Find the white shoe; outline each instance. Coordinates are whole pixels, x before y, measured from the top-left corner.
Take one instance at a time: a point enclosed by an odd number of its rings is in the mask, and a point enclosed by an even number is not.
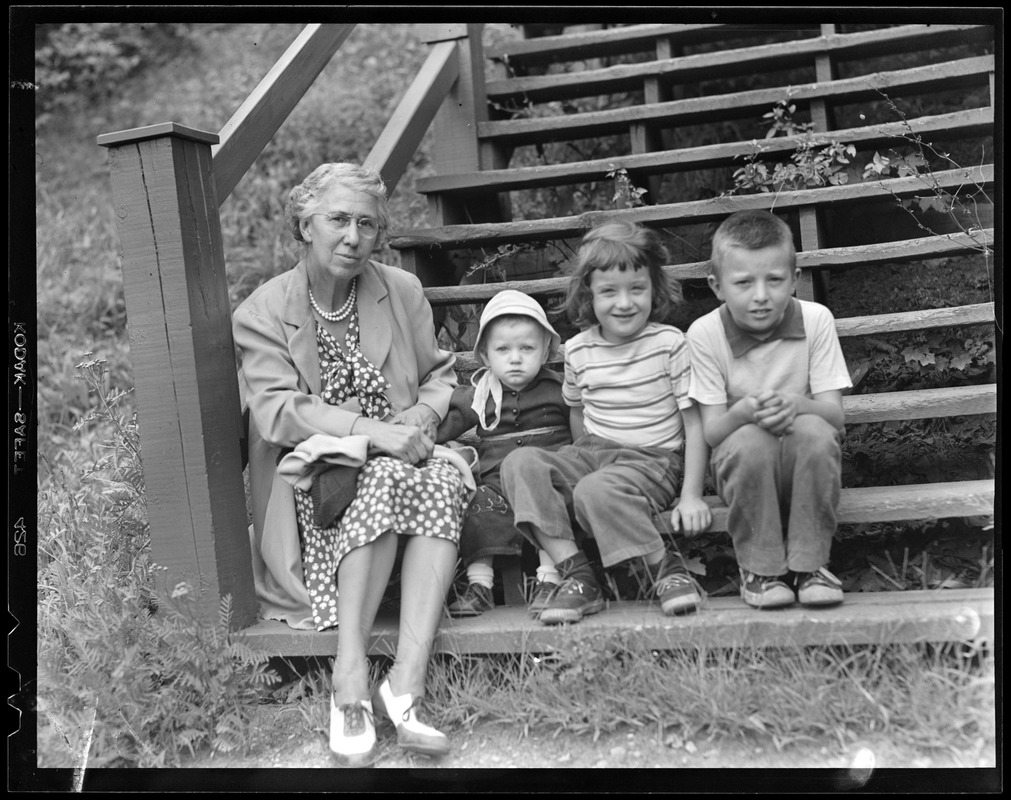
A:
[[[343,766],[354,767],[370,766],[376,755],[377,743],[372,702],[368,700],[337,706],[333,692],[330,693],[330,739],[329,746],[337,761]]]
[[[390,719],[396,727],[399,745],[405,749],[424,755],[435,757],[446,755],[450,749],[447,737],[439,731],[418,721],[415,714],[414,701],[410,694],[394,697],[387,677],[378,688],[373,698],[374,705]]]

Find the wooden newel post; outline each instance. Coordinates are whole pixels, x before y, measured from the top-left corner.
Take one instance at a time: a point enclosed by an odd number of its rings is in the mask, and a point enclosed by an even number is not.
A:
[[[240,451],[241,418],[224,259],[211,150],[219,136],[170,123],[98,136],[98,145],[107,147],[123,264],[123,276],[139,421],[153,561],[165,570],[158,570],[158,592],[168,592],[185,580],[196,592],[203,581],[208,590],[206,613],[217,614],[217,598],[231,595],[234,629],[252,626],[256,615]]]

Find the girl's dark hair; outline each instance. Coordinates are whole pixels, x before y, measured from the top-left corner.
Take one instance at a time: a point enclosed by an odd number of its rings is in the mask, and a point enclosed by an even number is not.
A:
[[[616,268],[622,271],[643,268],[648,269],[653,291],[650,321],[665,322],[673,303],[681,300],[680,284],[671,281],[663,271],[668,255],[659,235],[651,229],[625,221],[612,221],[596,227],[585,235],[580,246],[565,298],[565,309],[570,320],[581,328],[587,328],[598,323],[592,307],[592,293],[589,285],[594,271]]]

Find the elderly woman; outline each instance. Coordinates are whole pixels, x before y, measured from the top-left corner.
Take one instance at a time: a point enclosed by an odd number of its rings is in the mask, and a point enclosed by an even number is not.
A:
[[[435,428],[447,412],[456,379],[453,354],[438,348],[431,309],[415,276],[369,259],[389,222],[385,186],[377,173],[350,163],[322,164],[289,193],[286,222],[304,252],[295,267],[262,285],[234,312],[234,338],[241,352],[243,389],[250,414],[250,477],[253,512],[254,572],[263,615],[298,628],[339,629],[330,706],[330,748],[343,766],[370,764],[377,748],[373,709],[391,718],[401,747],[434,757],[449,752],[445,735],[417,720],[416,705],[423,693],[428,660],[456,563],[461,516],[469,497],[464,474],[450,460],[433,457]],[[316,434],[368,436],[368,458],[351,487],[352,500],[336,520],[323,528],[314,517],[317,494],[295,487],[279,475],[278,460]],[[398,653],[388,675],[371,694],[367,648],[372,627],[403,539]]]

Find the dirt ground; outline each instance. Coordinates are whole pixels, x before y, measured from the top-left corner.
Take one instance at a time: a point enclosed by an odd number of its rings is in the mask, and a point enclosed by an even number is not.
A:
[[[328,781],[356,783],[365,791],[406,781],[420,788],[419,780],[432,789],[479,788],[490,769],[496,777],[492,787],[535,790],[550,786],[542,781],[546,769],[570,790],[582,784],[590,791],[623,790],[628,793],[687,790],[695,778],[678,779],[676,790],[666,770],[681,770],[684,776],[695,775],[706,788],[762,790],[753,782],[755,769],[763,782],[786,782],[795,787],[800,778],[816,782],[808,788],[829,791],[870,790],[879,777],[898,769],[905,778],[904,788],[920,778],[936,788],[938,776],[958,771],[959,785],[966,787],[996,766],[996,744],[980,740],[970,752],[915,752],[878,737],[841,747],[838,742],[792,744],[778,751],[770,743],[685,740],[673,732],[642,729],[599,737],[531,733],[524,738],[514,730],[488,723],[450,732],[452,752],[438,761],[400,751],[391,725],[379,725],[380,753],[373,770],[341,770]],[[258,781],[264,779],[263,769],[327,769],[335,767],[323,734],[306,734],[303,729],[286,734],[277,731],[271,745],[265,742],[243,757],[220,755],[194,762],[192,768],[255,769]],[[639,774],[629,787],[626,770],[660,770],[652,776]],[[557,770],[604,770],[590,775],[572,773],[566,778],[558,777]],[[410,777],[388,772],[408,769]]]

